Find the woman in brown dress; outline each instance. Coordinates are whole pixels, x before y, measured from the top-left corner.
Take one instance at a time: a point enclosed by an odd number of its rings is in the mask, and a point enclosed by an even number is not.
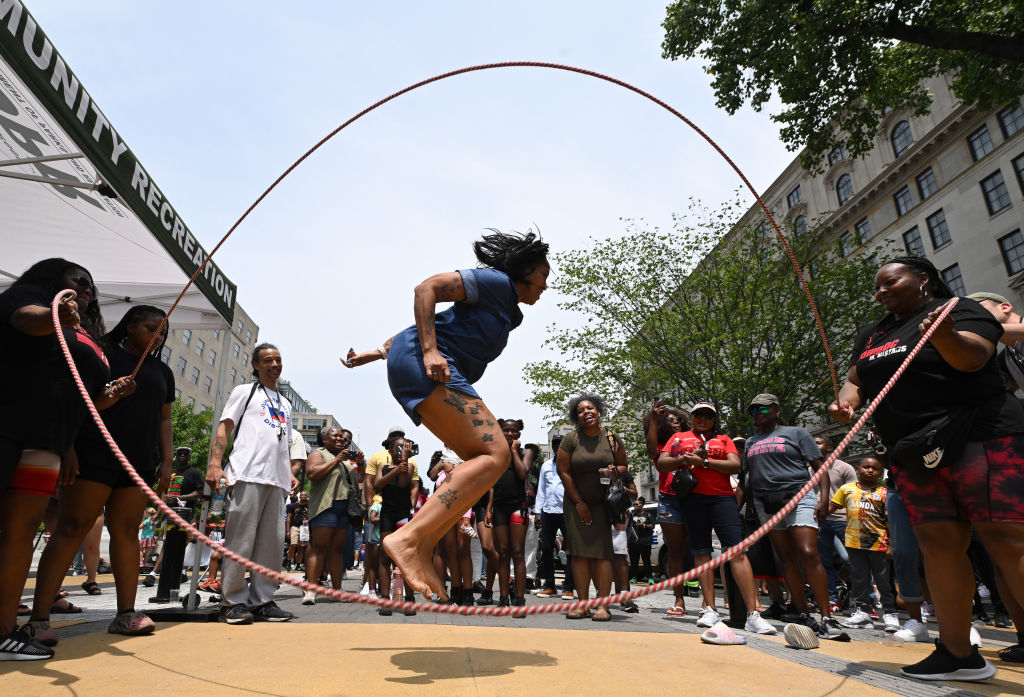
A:
[[[611,520],[605,505],[605,499],[613,465],[620,475],[626,472],[626,454],[621,438],[602,427],[601,418],[605,412],[604,400],[593,394],[583,394],[570,401],[567,415],[577,428],[564,438],[556,457],[556,467],[564,487],[567,510],[565,511],[566,551],[572,558],[574,579],[580,600],[588,600],[591,580],[597,588],[597,598],[610,596],[612,576],[612,559]],[[611,616],[606,607],[595,609],[592,617],[593,621],[609,621]],[[571,611],[565,616],[569,619],[579,619],[589,616],[588,611]]]

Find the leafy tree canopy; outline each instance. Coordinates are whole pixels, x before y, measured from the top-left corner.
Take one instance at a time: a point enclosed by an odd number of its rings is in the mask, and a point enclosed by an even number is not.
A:
[[[821,414],[835,396],[822,344],[808,301],[771,227],[764,222],[729,233],[741,210],[738,202],[713,213],[691,204],[691,215],[676,218],[674,231],[662,232],[628,220],[625,236],[594,241],[592,247],[556,254],[553,287],[568,299],[558,306],[582,319],[582,327],[552,325],[547,342],[562,358],[529,363],[523,371],[534,392],[531,401],[561,420],[568,399],[583,391],[595,391],[608,401],[611,425],[626,439],[634,466],[643,450],[640,417],[658,396],[678,406],[708,399],[716,404],[730,435],[749,435],[753,424],[745,408],[755,393],[772,392],[780,398],[785,416]],[[836,358],[840,382],[846,373],[846,357],[860,328],[880,314],[873,298],[875,263],[861,254],[844,257],[812,231],[790,241],[800,264],[817,269],[810,284]]]
[[[199,470],[205,472],[209,458],[209,450],[212,433],[212,423],[213,415],[211,411],[205,410],[198,413],[193,413],[191,408],[177,398],[172,404],[172,427],[174,447],[192,447],[191,464]]]
[[[772,118],[783,124],[782,139],[793,151],[807,146],[802,165],[811,172],[821,167],[821,155],[844,143],[852,158],[871,150],[885,108],[908,108],[918,115],[928,112],[931,100],[922,80],[950,73],[953,93],[964,102],[986,108],[1006,104],[1024,92],[1024,7],[1019,0],[921,0],[917,2],[861,0],[825,0],[790,2],[775,0],[679,0],[668,5],[662,54],[669,59],[700,57],[705,60],[720,107],[733,114],[746,102],[759,111],[775,90],[787,109]]]

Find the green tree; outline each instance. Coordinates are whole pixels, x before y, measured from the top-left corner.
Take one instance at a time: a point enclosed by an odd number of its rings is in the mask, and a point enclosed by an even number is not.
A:
[[[562,418],[568,398],[583,391],[596,391],[608,401],[611,425],[624,436],[634,457],[643,450],[639,418],[657,396],[677,405],[708,399],[717,405],[730,434],[749,434],[753,423],[745,408],[756,392],[772,392],[781,399],[785,416],[821,414],[834,395],[823,346],[810,306],[772,229],[764,221],[730,233],[740,208],[737,202],[714,214],[691,205],[691,215],[676,218],[672,232],[651,231],[629,220],[624,237],[594,241],[590,248],[556,254],[553,287],[568,299],[558,305],[582,320],[579,327],[552,325],[546,345],[561,354],[561,359],[529,363],[523,373],[535,391],[530,401],[546,408],[552,416]],[[813,231],[790,241],[800,263],[817,270],[809,283],[836,359],[840,383],[845,375],[847,354],[859,329],[880,313],[873,299],[874,261],[862,254],[842,258],[834,245],[821,243],[822,236]]]
[[[209,457],[209,451],[212,434],[213,413],[207,409],[197,413],[193,413],[191,408],[177,398],[172,405],[172,423],[174,447],[192,447],[191,464],[202,472],[205,472]]]
[[[793,151],[807,146],[803,164],[810,171],[820,168],[822,155],[843,143],[852,157],[871,150],[880,121],[887,108],[910,108],[917,116],[927,112],[932,101],[922,81],[928,77],[951,74],[953,93],[965,103],[985,108],[1007,104],[1024,92],[1024,8],[1019,0],[922,0],[918,2],[880,2],[857,0],[818,0],[814,2],[780,2],[776,0],[678,0],[668,5],[662,49],[667,59],[703,57],[720,107],[733,114],[746,102],[759,111],[775,91],[787,108],[772,118],[782,124],[781,137]]]

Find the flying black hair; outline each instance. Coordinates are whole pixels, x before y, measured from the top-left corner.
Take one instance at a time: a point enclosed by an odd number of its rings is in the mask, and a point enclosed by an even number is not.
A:
[[[940,273],[933,263],[926,258],[917,256],[903,256],[891,259],[885,262],[886,265],[891,264],[900,264],[906,266],[914,271],[918,273],[926,273],[929,278],[929,287],[934,298],[952,298],[954,294],[943,279]]]
[[[492,233],[484,235],[482,239],[473,243],[473,251],[479,262],[484,267],[493,268],[504,272],[514,281],[523,281],[539,265],[547,262],[549,245],[533,232],[527,232],[525,235],[517,232],[505,233],[493,228],[488,228]]]
[[[50,299],[60,291],[66,288],[65,275],[70,269],[79,268],[85,269],[81,265],[62,258],[49,258],[35,263],[14,282],[11,286],[30,285],[40,288],[50,295]],[[97,339],[105,334],[105,328],[99,305],[98,292],[94,284],[91,288],[92,298],[87,306],[80,310],[81,324],[91,336]]]
[[[134,324],[151,315],[166,317],[166,313],[162,310],[153,306],[145,305],[137,305],[129,309],[114,328],[100,339],[104,349],[109,349],[121,343],[127,336],[128,326]],[[161,349],[166,341],[167,333],[165,333],[148,354],[156,358],[160,357]],[[170,329],[168,323],[165,328],[169,334]]]

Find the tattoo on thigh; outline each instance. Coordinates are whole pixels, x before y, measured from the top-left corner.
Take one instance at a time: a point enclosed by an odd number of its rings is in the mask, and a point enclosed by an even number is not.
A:
[[[461,413],[466,413],[464,408],[467,403],[466,399],[456,392],[449,390],[448,395],[444,400],[445,402],[450,404],[454,407]],[[471,410],[471,413],[476,413]]]
[[[445,505],[447,509],[450,509],[452,504],[454,503],[457,497],[457,491],[453,489],[449,489],[438,494],[438,499]]]
[[[470,405],[469,409],[469,413],[475,415],[480,413],[480,409],[476,407]]]
[[[492,419],[488,419],[485,421],[488,426],[492,426],[492,427],[496,425],[495,421],[491,420]]]
[[[472,419],[472,423],[474,428],[476,428],[480,427],[484,425],[484,420],[478,419]]]
[[[485,442],[493,442],[494,438],[493,434],[489,433],[485,433],[482,437],[482,441]]]

